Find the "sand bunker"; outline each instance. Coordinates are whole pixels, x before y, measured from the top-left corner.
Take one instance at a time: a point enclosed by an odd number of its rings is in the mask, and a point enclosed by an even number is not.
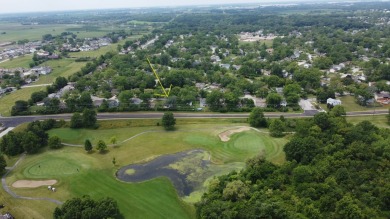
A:
[[[49,186],[53,185],[57,183],[57,180],[47,180],[43,181],[27,180],[18,180],[12,184],[12,187],[17,188],[36,188],[42,186]]]
[[[230,140],[230,136],[233,134],[251,130],[251,128],[249,127],[241,127],[237,128],[225,131],[219,134],[219,138],[220,136],[221,141],[226,142]]]

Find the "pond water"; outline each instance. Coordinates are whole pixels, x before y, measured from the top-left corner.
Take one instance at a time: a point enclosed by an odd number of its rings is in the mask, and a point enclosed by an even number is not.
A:
[[[210,164],[209,158],[210,158],[209,154],[202,150],[193,150],[167,155],[163,155],[146,163],[140,164],[133,164],[120,168],[116,174],[118,179],[127,182],[141,182],[159,177],[168,177],[172,182],[177,191],[180,196],[187,196],[202,185],[205,179],[215,173],[209,170]]]

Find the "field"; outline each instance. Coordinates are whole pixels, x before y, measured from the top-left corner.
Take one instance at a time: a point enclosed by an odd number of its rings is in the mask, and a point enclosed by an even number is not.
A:
[[[32,87],[30,88],[24,88],[11,93],[0,98],[0,114],[3,116],[10,116],[12,106],[14,105],[15,101],[20,100],[28,100],[33,92],[41,91],[42,90],[46,90],[46,87]]]
[[[16,67],[30,68],[30,66],[29,65],[32,60],[32,55],[26,55],[24,56],[15,58],[11,60],[5,61],[0,63],[0,68],[18,68]]]
[[[115,177],[116,170],[123,166],[134,163],[145,162],[164,154],[169,154],[192,149],[202,149],[210,154],[211,162],[217,166],[223,165],[226,170],[220,170],[220,174],[229,170],[240,169],[246,159],[260,153],[266,155],[268,159],[276,163],[284,162],[284,155],[281,149],[287,140],[270,138],[268,134],[253,130],[234,134],[228,142],[220,141],[218,134],[226,130],[232,129],[246,124],[238,123],[234,120],[222,120],[219,124],[212,120],[208,120],[178,120],[177,131],[166,132],[160,126],[156,126],[157,120],[145,120],[146,126],[142,125],[142,121],[138,120],[104,121],[100,122],[100,128],[96,130],[73,130],[66,128],[56,129],[49,131],[50,136],[56,135],[60,137],[63,142],[74,144],[83,144],[86,139],[91,139],[94,145],[98,140],[103,140],[108,143],[110,138],[115,136],[118,142],[126,141],[114,147],[110,147],[107,153],[101,154],[97,152],[87,153],[80,147],[65,147],[59,150],[48,150],[36,155],[29,155],[7,178],[7,184],[10,185],[17,180],[27,179],[46,180],[55,179],[59,182],[54,186],[58,189],[55,194],[43,187],[34,189],[11,189],[19,195],[34,197],[48,197],[63,201],[75,196],[88,195],[94,198],[104,197],[108,194],[116,199],[125,218],[194,218],[194,207],[191,203],[199,200],[201,193],[195,193],[188,197],[180,198],[172,184],[167,178],[158,178],[140,183],[126,183],[118,181]],[[39,206],[47,203],[39,201],[26,201],[6,198],[5,202],[9,205],[16,205],[26,207],[27,211],[16,211],[17,218],[24,218],[28,215],[36,215],[36,218],[49,218],[55,205],[50,204],[41,210]],[[117,162],[115,166],[111,163],[114,156]],[[1,193],[2,197],[8,197],[8,194]],[[138,134],[140,134],[132,139],[128,139]]]
[[[121,29],[122,28],[109,26],[97,27],[92,28],[90,27],[86,27],[82,25],[74,24],[66,24],[44,25],[22,25],[19,23],[0,23],[0,30],[7,32],[0,35],[0,42],[6,42],[22,40],[27,39],[32,41],[37,40],[41,40],[43,35],[46,34],[58,35],[63,32],[70,31],[75,33],[79,38],[98,37],[104,36],[107,33]]]

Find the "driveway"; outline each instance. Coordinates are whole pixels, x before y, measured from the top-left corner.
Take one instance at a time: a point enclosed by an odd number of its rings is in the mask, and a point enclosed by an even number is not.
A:
[[[299,105],[304,111],[317,110],[312,104],[311,101],[311,99],[302,99],[299,101]]]

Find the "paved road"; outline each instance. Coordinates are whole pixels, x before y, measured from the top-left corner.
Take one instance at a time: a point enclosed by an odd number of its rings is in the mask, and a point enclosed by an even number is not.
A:
[[[1,180],[3,189],[10,195],[14,198],[20,199],[33,200],[42,200],[52,202],[61,206],[62,202],[54,199],[41,197],[28,197],[20,196],[14,193],[9,187],[6,182],[6,178],[11,171],[16,168],[17,165],[25,158],[26,154],[23,154],[15,164],[10,168],[8,168],[7,172],[2,176]]]
[[[5,127],[15,127],[23,123],[30,122],[38,120],[51,119],[59,119],[70,120],[72,114],[61,114],[57,115],[44,115],[26,116],[4,117],[0,117],[0,123],[3,123]],[[161,118],[164,112],[137,112],[135,113],[99,113],[97,116],[98,120],[126,119],[146,119]],[[186,113],[174,113],[175,118],[248,118],[250,113]],[[310,111],[306,111],[303,113],[293,114],[289,113],[282,113],[264,114],[268,117],[279,117],[282,115],[285,117],[294,118],[305,117],[309,117],[314,115],[318,112],[315,110]]]
[[[15,127],[23,123],[30,122],[38,120],[51,119],[59,119],[70,120],[72,114],[60,114],[58,115],[45,115],[27,116],[5,117],[0,117],[0,122],[6,127]],[[97,116],[98,120],[128,119],[152,119],[161,118],[164,112],[137,112],[135,113],[99,113]],[[249,118],[249,113],[174,113],[175,118]],[[271,118],[276,118],[282,115],[286,118],[297,118],[312,117],[319,112],[316,110],[307,110],[303,113],[266,113],[265,116]],[[388,110],[377,110],[375,111],[349,112],[348,111],[347,116],[381,115],[388,114]]]

